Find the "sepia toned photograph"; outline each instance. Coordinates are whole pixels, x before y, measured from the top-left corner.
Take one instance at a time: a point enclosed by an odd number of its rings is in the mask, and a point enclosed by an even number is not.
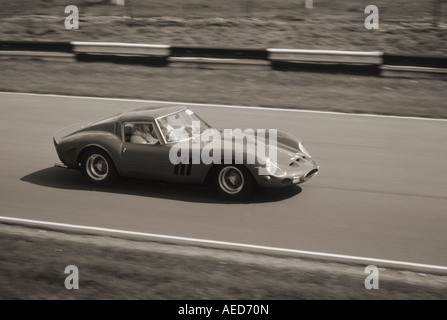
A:
[[[143,300],[169,318],[281,317],[281,311],[290,315],[298,300],[447,300],[447,0],[275,0],[0,0],[0,95],[1,127],[0,300]]]

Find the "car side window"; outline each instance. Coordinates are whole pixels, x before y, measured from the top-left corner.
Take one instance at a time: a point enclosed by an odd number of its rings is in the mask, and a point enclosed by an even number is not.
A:
[[[130,141],[132,134],[133,127],[133,123],[125,123],[123,127],[124,135],[124,141],[126,142],[130,142]]]
[[[140,144],[147,144],[151,145],[160,144],[156,133],[153,124],[149,122],[134,122],[132,123],[124,123],[124,132],[125,142]]]

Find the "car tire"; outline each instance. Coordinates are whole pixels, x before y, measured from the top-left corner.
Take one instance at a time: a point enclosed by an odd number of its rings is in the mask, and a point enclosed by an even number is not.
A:
[[[81,163],[81,167],[83,172],[89,183],[95,186],[110,186],[116,179],[118,175],[116,169],[112,160],[108,154],[104,150],[97,148],[92,149],[88,149],[85,153],[82,159]]]
[[[223,165],[218,167],[215,171],[213,182],[220,195],[227,199],[243,199],[249,196],[252,192],[254,188],[254,184],[253,179],[249,171],[242,165]]]

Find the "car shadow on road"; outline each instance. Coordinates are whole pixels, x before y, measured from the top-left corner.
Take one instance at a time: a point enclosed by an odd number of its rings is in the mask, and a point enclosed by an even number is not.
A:
[[[19,180],[41,186],[60,189],[75,190],[88,190],[102,192],[113,193],[156,198],[191,202],[208,203],[260,203],[280,201],[293,197],[299,194],[302,190],[299,186],[295,186],[288,188],[257,188],[253,194],[247,199],[235,201],[231,201],[224,199],[218,195],[216,191],[207,186],[201,186],[158,182],[152,181],[134,179],[120,178],[116,183],[109,187],[97,187],[91,186],[80,171],[71,169],[65,169],[53,167],[49,167],[29,174]]]

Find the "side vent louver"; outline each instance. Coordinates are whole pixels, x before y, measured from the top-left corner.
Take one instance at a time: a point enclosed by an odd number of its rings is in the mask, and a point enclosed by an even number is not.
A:
[[[174,166],[174,175],[183,175],[190,176],[191,172],[192,164],[183,164],[181,163]]]

